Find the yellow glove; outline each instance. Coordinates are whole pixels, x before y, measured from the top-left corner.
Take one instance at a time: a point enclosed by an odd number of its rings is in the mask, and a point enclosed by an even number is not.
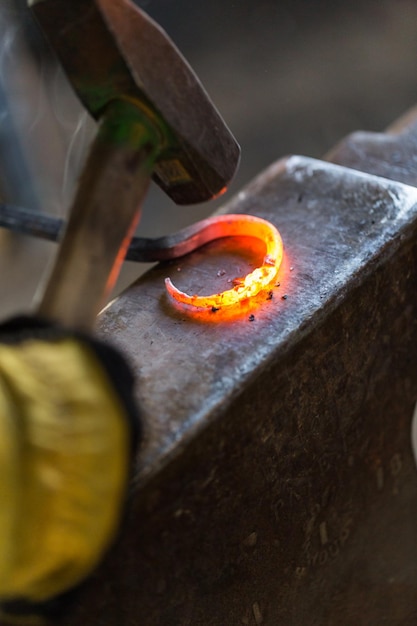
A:
[[[131,426],[126,418],[135,413],[132,392],[133,379],[125,363],[118,353],[109,347],[34,320],[19,319],[0,327],[0,598],[3,603],[24,601],[36,605],[44,603],[80,583],[95,567],[114,536],[125,496],[132,449]]]

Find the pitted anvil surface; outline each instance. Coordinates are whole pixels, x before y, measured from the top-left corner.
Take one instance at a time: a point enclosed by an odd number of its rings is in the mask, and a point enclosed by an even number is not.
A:
[[[375,133],[359,131],[351,134],[342,140],[327,156],[327,160],[349,167],[411,185],[417,186],[417,107],[414,107],[387,129],[385,133]]]
[[[365,278],[368,264],[377,263],[373,257],[387,244],[394,245],[393,236],[399,239],[401,227],[417,212],[417,190],[312,159],[294,157],[273,166],[228,206],[226,211],[255,214],[274,223],[281,231],[285,244],[285,260],[280,276],[280,286],[274,290],[274,298],[254,311],[256,323],[250,324],[247,317],[219,324],[214,313],[212,323],[195,322],[171,309],[162,288],[164,275],[172,275],[180,287],[189,292],[213,292],[219,284],[217,273],[225,265],[222,258],[203,249],[190,258],[193,271],[187,270],[187,260],[157,268],[116,300],[101,318],[100,325],[102,335],[116,341],[134,364],[141,389],[139,399],[149,425],[149,449],[140,455],[145,471],[161,462],[180,434],[182,438],[192,434],[208,416],[212,417],[245,388],[254,372],[267,363],[276,350],[283,351],[300,338],[300,329],[316,324],[316,318],[340,301],[352,281]],[[228,242],[210,246],[215,250]],[[154,426],[159,435],[153,439]],[[162,432],[165,442],[158,439]]]
[[[414,624],[417,613],[417,475],[410,442],[410,425],[417,396],[417,372],[413,348],[417,340],[417,246],[417,189],[324,162],[293,156],[272,166],[224,208],[228,212],[249,212],[271,220],[281,231],[287,252],[275,297],[260,304],[251,323],[246,315],[240,320],[202,324],[172,310],[164,295],[163,278],[171,274],[179,286],[190,291],[219,287],[218,271],[230,263],[231,274],[254,260],[231,255],[227,243],[213,244],[177,262],[156,267],[120,296],[100,317],[100,334],[120,346],[133,365],[138,379],[137,398],[145,421],[146,442],[138,458],[129,515],[119,541],[99,571],[85,587],[75,611],[64,623],[199,626],[258,624],[294,626]]]

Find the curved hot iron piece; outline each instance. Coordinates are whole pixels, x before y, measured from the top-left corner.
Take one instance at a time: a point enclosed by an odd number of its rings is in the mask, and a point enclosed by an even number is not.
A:
[[[254,216],[241,214],[231,214],[211,217],[194,225],[195,233],[193,237],[188,238],[187,247],[182,253],[189,252],[212,240],[225,237],[248,236],[257,238],[264,242],[266,251],[262,265],[238,281],[233,288],[220,293],[204,296],[186,294],[175,287],[169,278],[165,279],[166,288],[170,296],[181,305],[203,309],[216,309],[233,306],[256,295],[269,287],[276,277],[282,260],[283,252],[283,245],[281,237],[277,229],[270,222]]]
[[[282,241],[278,231],[271,223],[255,216],[230,214],[214,216],[193,224],[173,234],[157,238],[133,237],[126,255],[127,260],[139,262],[157,262],[177,259],[216,239],[231,236],[251,236],[262,240],[266,246],[266,253],[263,264],[228,291],[210,296],[190,296],[177,289],[168,278],[166,282],[166,287],[171,296],[180,304],[206,309],[229,306],[253,296],[269,286],[274,280],[282,259],[283,250]],[[0,204],[0,227],[6,227],[16,232],[29,234],[57,242],[65,226],[62,219],[26,210],[19,207]]]

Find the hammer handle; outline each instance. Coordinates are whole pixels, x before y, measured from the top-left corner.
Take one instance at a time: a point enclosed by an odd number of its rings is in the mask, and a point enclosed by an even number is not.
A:
[[[116,280],[129,243],[139,219],[142,200],[146,193],[156,157],[158,153],[159,137],[156,129],[133,103],[121,101],[112,104],[104,115],[96,138],[91,149],[70,214],[68,224],[51,274],[37,310],[41,316],[58,321],[64,325],[86,330],[90,329],[99,311]]]

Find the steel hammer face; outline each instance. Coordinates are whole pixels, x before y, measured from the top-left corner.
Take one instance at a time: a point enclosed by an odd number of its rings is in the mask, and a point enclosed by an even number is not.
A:
[[[36,17],[57,55],[79,97],[89,112],[98,120],[110,102],[119,99],[132,100],[159,127],[161,135],[160,150],[153,174],[154,179],[177,204],[198,203],[212,198],[224,191],[234,174],[238,165],[240,152],[238,145],[191,68],[163,30],[143,12],[127,0],[28,0]]]

